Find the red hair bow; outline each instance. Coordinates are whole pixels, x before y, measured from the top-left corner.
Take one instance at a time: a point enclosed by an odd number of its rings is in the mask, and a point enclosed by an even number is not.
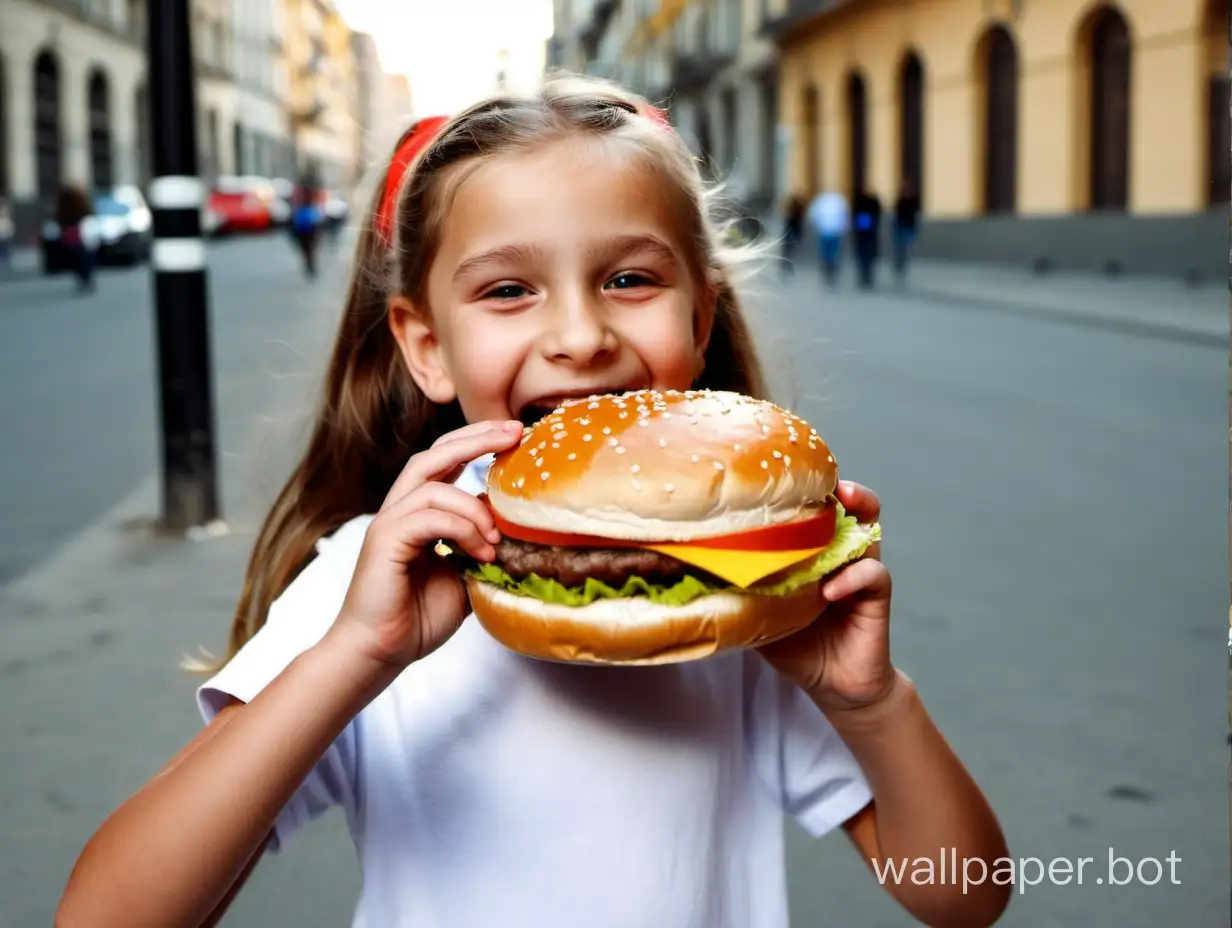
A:
[[[382,199],[376,218],[376,230],[386,246],[393,243],[393,228],[398,194],[406,172],[415,158],[435,137],[448,120],[448,116],[431,116],[416,121],[402,138],[388,167]]]

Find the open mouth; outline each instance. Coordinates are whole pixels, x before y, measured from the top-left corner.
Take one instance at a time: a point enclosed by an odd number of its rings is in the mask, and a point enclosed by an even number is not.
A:
[[[598,387],[574,393],[565,393],[536,400],[522,407],[518,414],[519,420],[528,428],[552,413],[563,403],[584,400],[595,395],[629,392],[638,389],[638,387]]]

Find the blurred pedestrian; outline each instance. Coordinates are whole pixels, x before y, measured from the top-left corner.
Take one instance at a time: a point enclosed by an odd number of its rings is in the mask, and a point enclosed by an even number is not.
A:
[[[355,925],[453,924],[537,928],[785,924],[787,908],[782,819],[786,812],[817,836],[842,826],[866,862],[889,850],[909,860],[949,847],[985,866],[1008,855],[999,825],[975,782],[931,720],[914,684],[890,662],[890,576],[869,547],[881,506],[871,491],[845,481],[837,486],[826,553],[781,581],[796,592],[775,607],[676,560],[661,568],[642,551],[622,593],[589,580],[600,570],[614,583],[615,558],[554,546],[550,528],[600,533],[739,502],[754,511],[801,475],[818,488],[826,481],[825,449],[785,419],[751,439],[761,453],[690,437],[665,406],[691,421],[712,402],[690,387],[760,395],[765,379],[694,157],[646,101],[602,81],[550,80],[534,95],[481,101],[433,134],[421,124],[401,141],[366,222],[309,444],[257,535],[224,659],[196,692],[206,730],[105,822],[83,851],[65,890],[56,924],[216,925],[253,867],[333,806],[343,806],[363,873]],[[883,886],[909,912],[932,923],[991,925],[1009,900],[1009,885],[884,880]],[[599,668],[567,663],[609,635],[664,666]],[[755,650],[768,608],[800,608],[808,628]],[[547,422],[563,398],[639,389],[618,416],[582,401]],[[488,473],[493,455],[525,443],[535,422],[534,468]],[[717,396],[729,438],[750,435],[747,411]],[[686,623],[729,649],[707,661],[679,633]],[[516,635],[526,651],[552,647],[560,660],[534,660],[501,644]],[[680,445],[640,440],[639,417]],[[606,504],[578,490],[581,480],[608,487]],[[491,504],[519,521],[499,524],[483,499],[491,476]],[[486,624],[467,614],[483,601]]]
[[[875,278],[875,267],[880,251],[880,230],[882,207],[879,198],[866,188],[857,193],[853,206],[853,229],[859,285],[861,289],[867,289],[873,286]]]
[[[301,253],[305,274],[311,280],[317,275],[317,248],[321,229],[324,222],[324,192],[315,171],[309,170],[302,175],[292,194],[291,203],[291,231]]]
[[[94,291],[95,252],[100,241],[91,198],[80,185],[66,184],[59,189],[55,207],[55,221],[59,228],[61,244],[78,282],[77,293],[82,294]]]
[[[920,211],[920,199],[912,184],[906,180],[902,186],[896,203],[893,234],[894,238],[894,267],[899,283],[905,282],[912,249],[917,236]]]
[[[807,207],[807,203],[801,195],[795,194],[788,199],[784,212],[784,231],[782,244],[783,276],[789,276],[793,273],[796,254],[804,239]]]
[[[842,193],[835,191],[823,191],[811,203],[808,214],[809,226],[816,239],[823,282],[827,287],[832,288],[836,285],[841,261],[843,241],[848,232],[850,219],[847,199]]]
[[[11,262],[11,251],[15,230],[8,199],[0,195],[0,268],[8,269]]]

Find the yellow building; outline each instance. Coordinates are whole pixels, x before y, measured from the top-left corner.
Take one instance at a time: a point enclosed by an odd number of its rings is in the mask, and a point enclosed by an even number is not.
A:
[[[891,203],[904,179],[917,187],[941,252],[960,251],[965,240],[974,257],[1027,257],[1065,264],[1063,251],[1094,235],[1101,240],[1086,262],[1132,268],[1159,259],[1160,250],[1206,249],[1227,267],[1226,205],[1229,198],[1228,0],[821,0],[769,0],[768,26],[780,49],[780,119],[788,131],[787,189],[811,194],[824,187],[849,192],[863,184]]]
[[[350,30],[330,0],[282,0],[285,32],[283,47],[289,89],[291,130],[301,169],[315,168],[325,183],[337,187],[348,187],[354,183],[360,170],[361,143],[357,93],[358,83]]]

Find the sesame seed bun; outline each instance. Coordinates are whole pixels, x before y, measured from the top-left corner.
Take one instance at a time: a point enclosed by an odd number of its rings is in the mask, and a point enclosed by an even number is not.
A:
[[[727,391],[644,391],[568,401],[525,432],[519,446],[497,456],[488,474],[488,502],[506,520],[530,528],[635,541],[687,541],[791,521],[816,510],[834,491],[838,477],[836,462],[825,442],[804,420],[771,403]]]
[[[799,631],[813,621],[822,610],[821,581],[806,585],[789,596],[773,596],[727,591],[703,596],[682,606],[664,606],[639,598],[598,600],[586,606],[571,607],[518,596],[470,576],[466,581],[474,614],[493,639],[518,653],[541,659],[578,663],[637,665],[673,663],[708,658],[727,651],[763,645]]]

